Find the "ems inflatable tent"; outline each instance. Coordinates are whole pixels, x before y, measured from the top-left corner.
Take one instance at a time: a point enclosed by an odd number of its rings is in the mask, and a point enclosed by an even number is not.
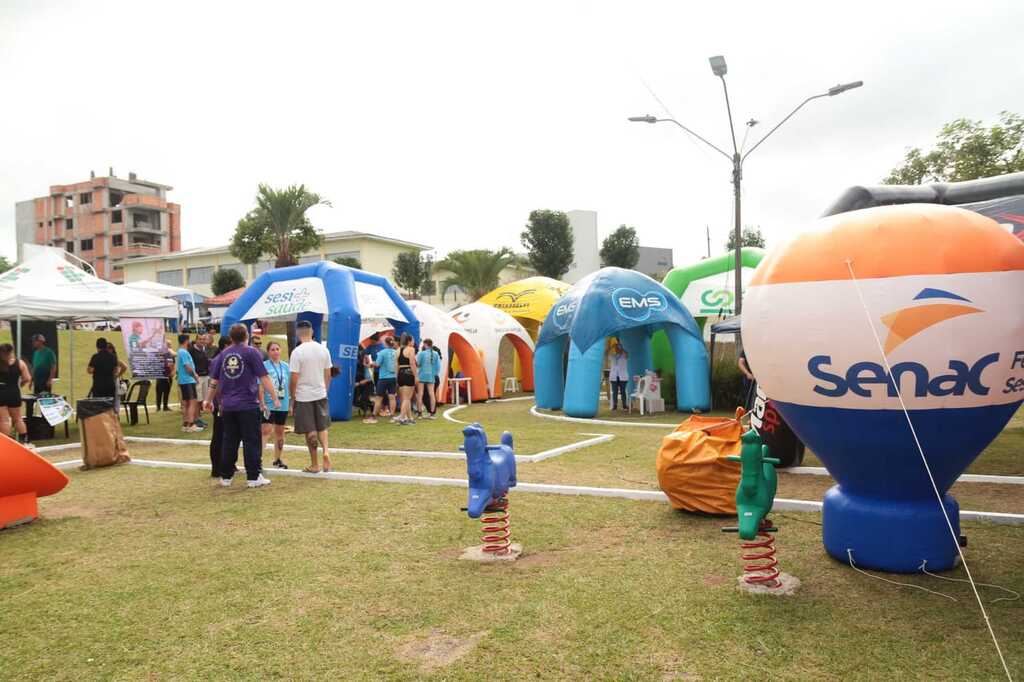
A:
[[[535,362],[537,406],[549,409],[563,409],[569,416],[593,418],[597,413],[606,340],[610,336],[617,336],[627,351],[630,376],[639,375],[652,368],[650,337],[659,330],[666,333],[675,362],[681,375],[676,384],[677,410],[702,411],[709,409],[710,397],[708,355],[697,323],[673,293],[646,275],[632,270],[609,267],[585,277],[572,287],[550,312],[542,327],[538,340]],[[568,369],[566,373],[563,359],[568,347]]]
[[[490,305],[512,316],[525,327],[532,339],[536,340],[540,327],[551,308],[570,288],[569,284],[548,277],[536,276],[516,281],[498,287],[481,298],[476,302]]]
[[[532,391],[534,387],[534,344],[525,328],[510,315],[489,305],[477,302],[460,307],[450,313],[451,317],[462,326],[464,332],[480,355],[487,380],[487,387],[491,398],[502,397],[502,386],[499,362],[500,342],[506,338],[512,343],[518,357],[522,373],[522,387],[524,391]]]
[[[487,400],[487,382],[483,364],[471,340],[460,325],[447,312],[422,301],[415,300],[407,303],[420,324],[420,332],[422,339],[430,338],[441,353],[442,359],[438,401],[447,402],[448,378],[448,367],[452,356],[457,357],[464,375],[471,378],[469,400]]]
[[[330,416],[334,421],[351,419],[354,382],[362,317],[387,319],[398,334],[406,331],[419,341],[419,323],[406,303],[386,279],[374,274],[324,261],[313,263],[270,270],[260,275],[224,313],[221,333],[226,335],[231,325],[239,322],[250,323],[254,320],[309,320],[313,325],[315,340],[321,341],[323,321],[327,323],[327,345],[334,364],[340,371],[329,387]]]
[[[695,319],[699,329],[703,332],[706,318],[732,315],[734,311],[735,269],[735,253],[730,251],[716,257],[703,260],[691,265],[672,269],[663,280],[663,285],[675,294]],[[662,372],[662,377],[668,386],[674,381],[675,365],[669,342],[665,334],[655,334],[652,340],[653,366]],[[741,250],[741,277],[745,287],[765,253],[761,248],[746,247]]]

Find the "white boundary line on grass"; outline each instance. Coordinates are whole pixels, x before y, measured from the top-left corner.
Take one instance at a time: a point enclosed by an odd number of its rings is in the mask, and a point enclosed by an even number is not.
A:
[[[346,472],[334,472],[311,474],[294,469],[285,470],[272,469],[263,471],[268,476],[285,476],[339,480],[459,487],[465,488],[469,483],[464,479],[402,475]],[[667,502],[667,497],[662,491],[532,483],[521,482],[515,487],[517,491],[560,495],[606,497],[644,501]],[[987,521],[1001,524],[1024,525],[1024,514],[971,511],[960,511],[960,519]],[[776,498],[773,510],[780,511],[821,512],[822,502]],[[206,464],[134,459],[129,463],[147,467],[196,470],[209,470]],[[59,468],[73,467],[81,464],[81,460],[71,460],[54,464]]]
[[[538,417],[560,421],[589,424],[596,424],[618,426],[655,428],[666,430],[674,430],[679,424],[652,423],[619,421],[611,420],[580,418],[570,417],[562,415],[557,415],[540,412],[537,406],[533,405],[530,410],[530,413]]]
[[[465,453],[438,451],[386,450],[355,448],[329,448],[330,454],[357,454],[387,456],[448,459],[465,461]],[[559,456],[566,453],[600,444],[612,440],[616,436],[609,434],[601,434],[585,433],[580,435],[590,436],[590,438],[530,455],[516,455],[516,462],[533,463]],[[127,436],[123,440],[130,442],[171,445],[209,446],[210,441],[194,439],[170,439],[153,437]],[[285,445],[284,450],[295,452],[308,452],[307,447],[299,445]],[[80,447],[76,444],[67,444],[72,447]],[[273,446],[268,443],[268,448]]]
[[[962,474],[957,480],[960,482],[1024,485],[1024,476],[995,475],[973,474]],[[783,469],[778,471],[800,475],[807,475],[828,476],[830,475],[826,468],[822,467],[807,467],[802,466]]]

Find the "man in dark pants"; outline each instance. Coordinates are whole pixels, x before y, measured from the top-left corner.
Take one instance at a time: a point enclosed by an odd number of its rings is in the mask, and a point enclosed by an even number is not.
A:
[[[209,381],[210,359],[206,342],[207,336],[203,334],[197,334],[195,339],[189,347],[189,351],[192,356],[195,369],[197,382],[196,386],[197,398],[201,407],[204,402],[209,391]],[[195,424],[203,428],[207,426],[206,422],[202,419],[200,410],[195,419]]]
[[[211,380],[210,391],[204,406],[211,410],[213,400],[218,399],[223,423],[223,448],[221,468],[221,485],[228,488],[232,483],[234,468],[237,461],[239,444],[242,445],[248,488],[256,488],[269,485],[270,481],[262,475],[262,445],[260,415],[261,409],[258,399],[258,386],[262,381],[265,392],[271,396],[275,407],[280,407],[280,401],[258,350],[247,345],[248,333],[245,325],[235,324],[230,328],[229,337],[232,343],[214,359],[210,374]]]
[[[212,431],[209,450],[211,465],[211,477],[222,478],[231,476],[222,476],[223,444],[223,421],[220,411],[219,401],[211,401],[212,405],[211,414],[212,422]],[[212,362],[220,352],[230,345],[229,337],[223,336],[218,341],[217,345],[213,347],[213,351],[211,355],[211,370]],[[233,466],[229,474],[234,475],[235,471]]]

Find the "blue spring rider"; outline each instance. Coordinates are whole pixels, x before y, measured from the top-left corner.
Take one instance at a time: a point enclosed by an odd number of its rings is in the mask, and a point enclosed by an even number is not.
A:
[[[502,555],[509,553],[510,539],[510,530],[507,493],[510,488],[516,486],[516,469],[512,434],[506,431],[502,434],[500,445],[489,445],[485,431],[480,424],[475,423],[463,428],[464,444],[460,449],[466,453],[469,490],[466,510],[470,518],[480,518],[482,523],[483,552]]]
[[[745,583],[774,588],[780,587],[778,564],[775,554],[773,533],[777,530],[767,518],[773,506],[777,485],[777,475],[775,469],[780,460],[769,457],[769,449],[755,430],[750,428],[741,438],[741,455],[726,457],[731,461],[738,461],[741,465],[741,475],[736,494],[738,526],[723,528],[723,532],[738,532],[741,539],[742,558],[743,562],[759,562],[744,564]]]

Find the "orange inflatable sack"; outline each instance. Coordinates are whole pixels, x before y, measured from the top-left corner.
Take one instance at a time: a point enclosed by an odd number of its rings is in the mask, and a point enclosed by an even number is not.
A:
[[[664,437],[657,456],[656,469],[660,487],[668,497],[673,508],[693,512],[728,515],[736,513],[735,496],[740,477],[740,463],[726,460],[729,455],[739,455],[741,447],[740,438],[744,429],[740,422],[743,412],[740,408],[735,419],[694,415],[683,422],[670,434]]]

